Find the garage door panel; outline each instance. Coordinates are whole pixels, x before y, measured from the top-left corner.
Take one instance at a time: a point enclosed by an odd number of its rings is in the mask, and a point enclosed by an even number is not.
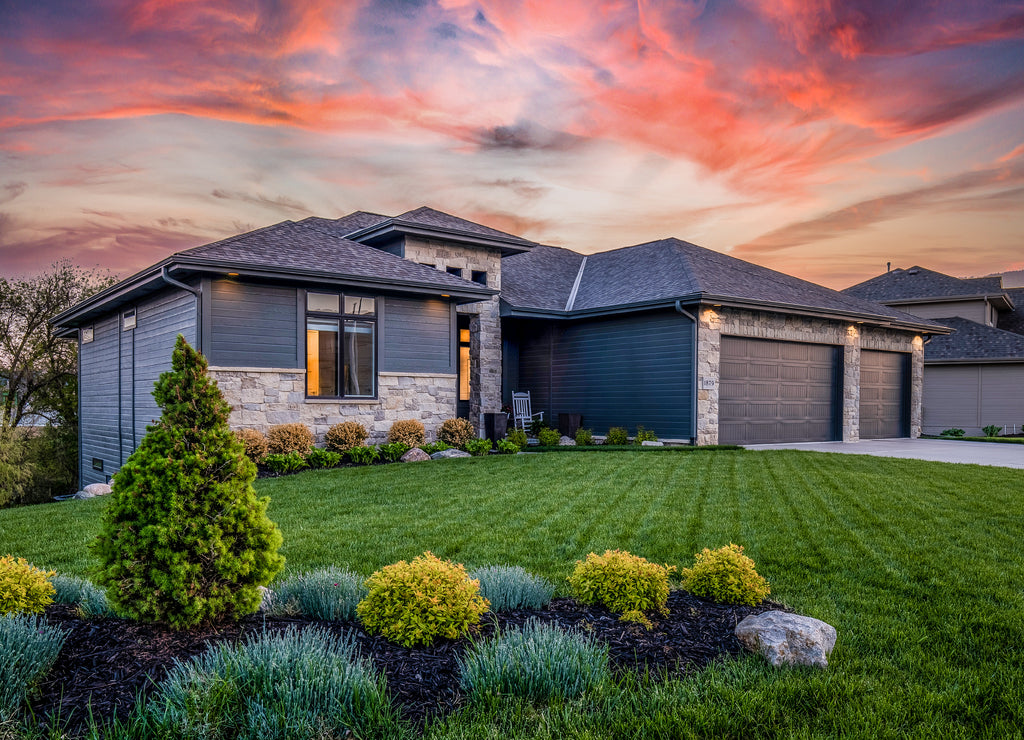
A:
[[[867,439],[891,438],[906,436],[909,432],[909,402],[906,385],[909,381],[909,355],[905,353],[865,350],[861,351],[860,426],[860,438]]]
[[[837,367],[840,348],[830,345],[820,345],[734,337],[722,337],[722,378],[719,401],[719,436],[723,443],[762,443],[800,441],[827,441],[835,438],[837,417]]]

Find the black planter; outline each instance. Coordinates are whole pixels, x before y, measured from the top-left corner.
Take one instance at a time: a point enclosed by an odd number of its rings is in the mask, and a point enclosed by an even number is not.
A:
[[[581,414],[565,413],[558,413],[558,426],[559,432],[563,435],[571,438],[575,438],[575,434],[581,426],[582,422],[582,418]]]
[[[483,413],[485,437],[495,443],[506,436],[508,418],[505,413]]]

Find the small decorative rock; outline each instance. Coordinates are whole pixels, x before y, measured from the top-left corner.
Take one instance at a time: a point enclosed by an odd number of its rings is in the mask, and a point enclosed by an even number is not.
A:
[[[836,630],[830,625],[814,618],[777,611],[771,611],[760,614],[747,616],[737,626],[734,632],[739,641],[748,649],[761,654],[775,667],[786,665],[804,665],[824,668],[828,665],[827,660],[837,639]]]
[[[420,448],[416,447],[409,450],[399,460],[404,463],[413,462],[427,461],[431,459],[429,455]]]
[[[646,440],[641,442],[641,446],[656,447],[663,447],[665,444],[661,441]]]
[[[559,446],[576,446],[575,440],[563,435],[560,438],[559,442]]]
[[[457,458],[471,457],[471,453],[456,449],[445,450],[436,452],[430,455],[430,459],[436,460],[440,459]]]
[[[83,492],[92,496],[97,496],[110,494],[112,489],[110,485],[105,483],[93,483],[83,487]]]

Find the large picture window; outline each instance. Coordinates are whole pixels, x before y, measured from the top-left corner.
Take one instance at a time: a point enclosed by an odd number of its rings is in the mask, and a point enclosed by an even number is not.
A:
[[[376,396],[376,301],[373,297],[307,292],[306,345],[307,395],[317,397],[340,397],[371,398]]]

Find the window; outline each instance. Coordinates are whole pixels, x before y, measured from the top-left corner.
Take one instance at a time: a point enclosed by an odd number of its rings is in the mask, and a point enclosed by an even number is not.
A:
[[[376,301],[374,297],[307,292],[306,364],[308,396],[372,398],[376,395],[375,381],[376,377]]]
[[[428,263],[422,262],[421,265],[431,268],[436,269],[436,264],[434,263]]]
[[[446,270],[447,273],[461,278],[463,273],[462,268],[452,267],[447,267]]]
[[[459,396],[458,400],[468,402],[470,399],[470,330],[467,328],[459,328]]]
[[[474,270],[471,273],[471,278],[473,282],[486,286],[487,284],[487,275],[486,271]]]
[[[94,327],[86,327],[81,330],[81,341],[83,344],[88,343],[94,341]]]
[[[127,331],[136,328],[136,310],[134,309],[123,312],[122,321],[123,330]]]

